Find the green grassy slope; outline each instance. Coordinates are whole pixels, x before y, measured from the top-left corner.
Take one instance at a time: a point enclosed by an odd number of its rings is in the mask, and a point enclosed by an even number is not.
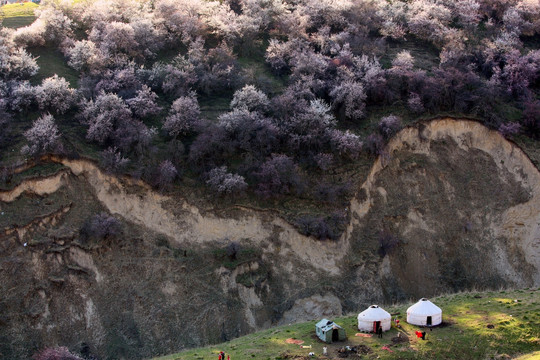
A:
[[[29,49],[31,54],[37,58],[37,63],[39,66],[38,74],[32,78],[31,82],[35,85],[40,84],[43,79],[54,76],[56,74],[61,77],[63,77],[69,82],[71,87],[77,87],[79,74],[74,70],[68,66],[61,52],[58,50],[45,47],[35,47]]]
[[[392,314],[398,313],[402,327],[398,329],[394,327],[381,338],[356,336],[356,314],[334,320],[347,330],[348,341],[328,345],[328,357],[321,355],[324,344],[315,337],[314,326],[317,320],[306,323],[274,328],[239,338],[223,344],[196,349],[158,358],[158,360],[196,360],[217,359],[219,351],[225,351],[233,360],[246,359],[301,359],[311,351],[317,355],[311,359],[331,359],[338,358],[337,350],[345,345],[354,346],[362,345],[365,351],[362,358],[373,359],[504,359],[523,355],[524,359],[540,359],[540,288],[510,291],[474,292],[441,296],[431,300],[443,309],[443,325],[427,332],[426,340],[417,339],[414,333],[420,328],[406,323],[406,310],[411,304],[384,307]],[[312,345],[311,350],[285,342],[289,338],[303,340],[305,345]],[[408,341],[397,342],[397,333],[403,338],[408,337]]]
[[[0,7],[0,15],[6,18],[24,16],[34,16],[34,10],[40,5],[30,2],[24,3],[17,3],[4,5]]]
[[[35,20],[34,12],[38,5],[31,2],[23,3],[8,4],[0,7],[0,19],[2,23],[2,26],[10,28],[17,28],[26,26],[31,24]]]

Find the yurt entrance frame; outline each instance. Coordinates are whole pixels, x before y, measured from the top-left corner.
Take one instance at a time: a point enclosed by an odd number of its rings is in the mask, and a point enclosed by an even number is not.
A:
[[[432,324],[432,316],[427,316],[426,326],[427,324],[427,326],[431,326]]]
[[[381,326],[381,321],[374,321],[373,324],[373,331],[374,333],[378,333],[378,331]]]
[[[336,342],[339,341],[339,333],[338,329],[333,329],[332,332],[332,342]]]

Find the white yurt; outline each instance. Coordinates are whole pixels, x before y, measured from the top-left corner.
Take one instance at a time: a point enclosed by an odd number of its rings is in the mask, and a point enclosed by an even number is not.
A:
[[[425,298],[421,298],[418,302],[407,309],[407,322],[414,325],[425,326],[435,326],[441,324],[442,320],[442,310],[437,306]]]
[[[391,316],[388,312],[381,308],[377,305],[372,305],[358,315],[358,328],[360,331],[373,332],[377,332],[378,328],[381,327],[383,331],[388,331],[391,327]]]

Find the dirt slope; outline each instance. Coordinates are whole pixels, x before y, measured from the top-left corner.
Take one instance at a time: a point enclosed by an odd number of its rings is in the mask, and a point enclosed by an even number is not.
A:
[[[1,278],[0,357],[23,358],[43,345],[67,345],[75,350],[115,358],[140,358],[234,337],[273,324],[340,314],[372,303],[430,295],[445,291],[476,287],[527,286],[540,285],[540,174],[520,149],[476,122],[441,119],[403,130],[388,144],[388,156],[378,159],[350,206],[351,224],[338,242],[325,242],[302,236],[288,222],[269,213],[237,208],[217,214],[202,212],[182,199],[161,195],[139,181],[106,175],[88,160],[53,159],[70,169],[44,179],[34,179],[0,194],[0,228]],[[123,235],[98,241],[85,241],[79,231],[87,219],[104,210],[123,222]],[[236,258],[227,255],[226,248],[233,241],[241,246]]]

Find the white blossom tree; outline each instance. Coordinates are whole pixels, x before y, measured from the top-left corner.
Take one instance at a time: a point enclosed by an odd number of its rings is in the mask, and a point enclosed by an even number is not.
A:
[[[136,97],[126,100],[127,104],[135,116],[137,116],[141,118],[157,114],[162,108],[157,105],[156,101],[158,98],[157,94],[152,91],[147,85],[143,85],[141,89],[137,91]]]
[[[169,116],[167,117],[163,126],[171,136],[178,136],[182,134],[186,134],[193,130],[199,121],[200,114],[200,110],[195,93],[192,92],[187,96],[180,97],[174,101],[169,112]]]
[[[49,114],[45,114],[34,121],[32,127],[23,134],[29,143],[22,148],[23,154],[37,155],[45,153],[58,151],[60,147],[60,134],[54,120],[53,116]]]
[[[244,179],[241,175],[229,173],[226,166],[222,166],[212,169],[208,174],[208,179],[205,183],[210,186],[210,188],[218,193],[223,194],[231,194],[238,193],[243,191],[247,188],[247,184]]]
[[[357,119],[362,118],[365,114],[365,102],[366,96],[363,85],[360,82],[348,81],[335,86],[330,93],[333,100],[333,106],[336,107],[343,105],[345,109],[345,115],[352,119]]]
[[[249,111],[255,111],[264,112],[268,111],[270,102],[266,94],[258,89],[252,85],[245,85],[242,89],[238,90],[234,93],[233,98],[230,104],[231,109],[245,109]]]
[[[36,96],[40,109],[45,110],[50,110],[62,114],[72,107],[76,98],[76,92],[63,77],[59,77],[55,74],[54,76],[44,79],[41,85],[36,88]]]
[[[104,56],[94,42],[87,40],[80,40],[74,42],[70,47],[64,50],[68,59],[68,65],[78,71],[82,71],[97,70],[102,65]]]
[[[90,100],[83,103],[82,110],[80,114],[82,123],[89,126],[86,136],[88,140],[95,141],[102,144],[114,137],[114,131],[120,122],[130,122],[131,118],[131,112],[123,100],[114,94],[106,93],[102,93],[94,100]]]
[[[17,46],[13,39],[13,35],[14,31],[11,29],[0,27],[0,80],[19,79],[27,79],[36,74],[39,68],[34,58],[23,49]]]
[[[29,110],[37,104],[36,94],[37,92],[37,88],[33,86],[27,81],[19,81],[14,87],[11,94],[10,99],[10,108],[15,111],[20,111]]]

